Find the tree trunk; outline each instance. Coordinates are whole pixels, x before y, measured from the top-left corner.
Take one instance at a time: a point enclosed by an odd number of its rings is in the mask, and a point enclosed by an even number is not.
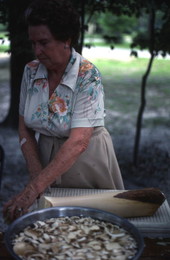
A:
[[[153,6],[151,4],[150,6],[150,11],[149,30],[150,42],[149,51],[151,55],[146,71],[142,78],[141,89],[141,104],[138,112],[136,128],[135,142],[134,147],[133,158],[133,162],[135,166],[137,166],[138,160],[139,147],[140,141],[142,124],[143,114],[146,104],[146,96],[145,98],[146,90],[147,80],[150,73],[153,62],[155,55],[154,49],[155,45],[154,29],[155,25],[155,11]]]
[[[11,95],[9,112],[4,121],[1,125],[16,128],[18,127],[18,111],[19,105],[20,87],[23,71],[25,64],[29,61],[33,59],[33,55],[30,44],[29,45],[27,34],[27,30],[26,26],[24,22],[24,17],[23,15],[26,8],[30,1],[24,1],[17,6],[17,1],[10,0],[9,3],[9,37],[11,45],[10,46],[11,53],[10,66],[10,97]]]
[[[136,128],[135,142],[134,149],[133,161],[135,166],[137,166],[138,160],[139,147],[141,134],[142,122],[143,114],[146,104],[146,100],[145,96],[146,90],[147,80],[150,73],[153,62],[155,55],[151,55],[146,72],[142,78],[141,89],[141,104],[138,112]]]

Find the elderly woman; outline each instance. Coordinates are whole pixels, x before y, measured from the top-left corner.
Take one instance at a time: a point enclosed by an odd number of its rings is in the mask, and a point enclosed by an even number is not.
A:
[[[27,10],[26,15],[28,26],[28,33],[35,55],[37,59],[27,64],[24,71],[21,87],[19,117],[19,133],[21,148],[27,164],[30,175],[30,181],[22,191],[5,205],[4,210],[4,214],[8,214],[12,220],[27,212],[29,208],[34,202],[48,187],[77,188],[124,189],[121,175],[115,155],[111,138],[104,126],[104,115],[103,88],[101,80],[101,75],[95,66],[75,51],[74,46],[77,42],[78,38],[80,25],[78,15],[70,3],[64,0],[35,0]],[[36,132],[40,135],[37,139]]]

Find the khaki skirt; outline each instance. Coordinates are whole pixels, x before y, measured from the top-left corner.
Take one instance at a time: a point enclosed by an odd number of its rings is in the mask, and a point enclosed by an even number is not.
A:
[[[51,187],[70,188],[85,188],[108,189],[124,189],[124,187],[120,171],[113,147],[112,140],[107,130],[103,126],[95,128],[89,144],[85,152],[82,153],[72,167],[60,177],[56,181]],[[46,136],[41,134],[39,138],[39,146],[41,158],[44,167],[49,163],[65,141],[68,139],[64,138],[61,138]]]

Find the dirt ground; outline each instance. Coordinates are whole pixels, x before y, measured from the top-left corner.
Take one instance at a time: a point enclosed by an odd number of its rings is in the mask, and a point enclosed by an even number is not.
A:
[[[170,163],[170,145],[168,148],[167,142],[170,138],[169,129],[159,128],[154,130],[154,134],[150,129],[145,129],[142,138],[141,147],[139,157],[138,167],[134,167],[132,162],[133,154],[133,147],[134,131],[128,131],[124,134],[117,135],[112,137],[120,168],[123,176],[125,187],[127,189],[139,189],[147,187],[158,187],[165,195],[169,203],[170,203]],[[28,177],[24,159],[19,148],[18,141],[17,131],[12,129],[0,128],[0,144],[4,147],[5,153],[5,163],[1,186],[0,197],[1,202],[0,209],[0,231],[5,230],[7,226],[4,223],[2,216],[2,204],[23,188],[27,181]]]
[[[146,128],[142,129],[142,133],[140,146],[138,166],[134,167],[133,162],[133,151],[135,131],[134,127],[126,126],[126,124],[120,125],[119,126],[120,131],[114,131],[114,127],[112,123],[114,118],[110,115],[106,122],[106,126],[112,137],[113,142],[120,168],[123,176],[125,187],[127,189],[132,189],[150,187],[157,187],[164,193],[169,203],[170,203],[170,143],[170,133],[169,128],[165,126],[161,126],[154,128]],[[5,162],[0,192],[0,231],[4,231],[7,227],[4,223],[2,215],[2,204],[22,189],[26,183],[28,179],[27,171],[24,159],[21,153],[18,142],[18,134],[16,130],[0,127],[0,143],[3,147],[5,152]],[[6,107],[1,101],[0,106],[1,115],[5,113]]]

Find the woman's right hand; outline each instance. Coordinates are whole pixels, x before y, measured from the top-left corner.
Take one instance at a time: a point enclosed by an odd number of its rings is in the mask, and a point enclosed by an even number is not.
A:
[[[39,195],[36,188],[30,182],[24,189],[24,190],[17,195],[15,196],[11,199],[4,205],[3,212],[4,218],[7,223],[9,223],[16,219],[17,218],[27,213],[29,209],[30,206],[32,205]]]

